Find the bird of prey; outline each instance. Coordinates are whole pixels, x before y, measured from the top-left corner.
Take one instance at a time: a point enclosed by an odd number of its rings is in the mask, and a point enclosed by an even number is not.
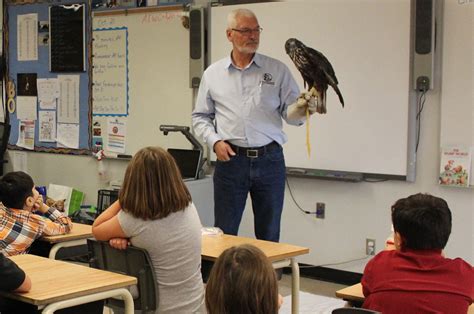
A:
[[[316,96],[317,102],[317,106],[316,111],[321,114],[326,113],[326,92],[329,84],[337,94],[342,105],[344,108],[344,102],[343,97],[338,87],[338,81],[332,66],[328,59],[323,54],[316,50],[306,46],[300,41],[294,38],[289,38],[285,44],[285,50],[301,74],[303,78],[305,85],[312,95]]]

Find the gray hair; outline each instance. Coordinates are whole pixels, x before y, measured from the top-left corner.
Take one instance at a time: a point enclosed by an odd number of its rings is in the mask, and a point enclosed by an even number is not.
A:
[[[235,28],[237,25],[237,17],[241,16],[253,18],[257,19],[256,16],[251,10],[242,8],[240,9],[236,9],[230,12],[227,17],[227,28],[230,29]]]

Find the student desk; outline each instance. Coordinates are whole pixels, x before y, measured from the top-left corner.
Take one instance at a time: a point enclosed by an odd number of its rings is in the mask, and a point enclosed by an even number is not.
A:
[[[365,298],[362,291],[362,287],[360,283],[336,291],[336,297],[340,298],[347,301],[358,302],[363,303]]]
[[[137,283],[137,279],[133,277],[66,262],[55,260],[33,255],[26,254],[10,257],[10,259],[26,272],[31,279],[32,283],[32,289],[26,293],[1,293],[2,296],[35,305],[45,313],[52,313],[59,309],[113,297],[119,297],[123,299],[125,303],[125,313],[133,313],[134,306],[132,297],[129,291],[125,288]]]
[[[298,313],[299,303],[299,286],[300,282],[299,275],[299,268],[295,258],[297,256],[309,253],[309,248],[301,247],[283,243],[279,243],[229,235],[225,234],[221,236],[202,235],[202,257],[204,260],[215,261],[224,250],[233,246],[245,244],[251,244],[261,249],[273,264],[274,268],[281,268],[287,266],[291,266],[292,270],[292,313]]]
[[[339,290],[335,293],[337,297],[345,300],[350,302],[352,301],[359,302],[363,302],[365,298],[362,291],[362,285],[359,283],[352,286],[347,287]],[[474,304],[471,304],[471,305],[468,310],[468,314],[474,314]],[[472,296],[473,298],[474,300],[474,296]]]
[[[92,230],[92,226],[78,223],[73,223],[73,227],[70,233],[61,235],[49,236],[44,236],[40,238],[40,242],[41,241],[47,242],[53,245],[50,251],[49,258],[54,260],[59,249],[66,247],[70,247],[82,245],[86,245],[86,238],[93,238]]]

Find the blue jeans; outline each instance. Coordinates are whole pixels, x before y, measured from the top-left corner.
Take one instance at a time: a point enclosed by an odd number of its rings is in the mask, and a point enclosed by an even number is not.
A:
[[[271,241],[278,242],[280,234],[280,224],[283,205],[286,173],[283,152],[281,145],[256,158],[252,158],[242,155],[232,156],[229,162],[217,161],[213,179],[214,183],[214,202],[215,226],[221,228],[225,234],[237,235],[248,193],[250,192],[254,217],[254,227],[256,238]]]

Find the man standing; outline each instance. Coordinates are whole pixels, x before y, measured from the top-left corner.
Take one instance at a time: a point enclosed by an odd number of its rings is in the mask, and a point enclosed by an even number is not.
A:
[[[227,234],[237,235],[248,193],[250,192],[254,217],[255,234],[257,238],[278,242],[280,234],[280,222],[283,204],[285,184],[285,163],[281,145],[288,139],[282,130],[282,119],[293,125],[303,125],[306,110],[313,114],[316,108],[314,97],[299,98],[299,89],[288,68],[281,61],[256,53],[262,28],[253,12],[246,9],[237,9],[228,14],[226,35],[233,48],[229,56],[209,66],[203,75],[195,108],[192,115],[194,129],[217,155],[217,162],[214,175],[215,226],[219,227]]]

